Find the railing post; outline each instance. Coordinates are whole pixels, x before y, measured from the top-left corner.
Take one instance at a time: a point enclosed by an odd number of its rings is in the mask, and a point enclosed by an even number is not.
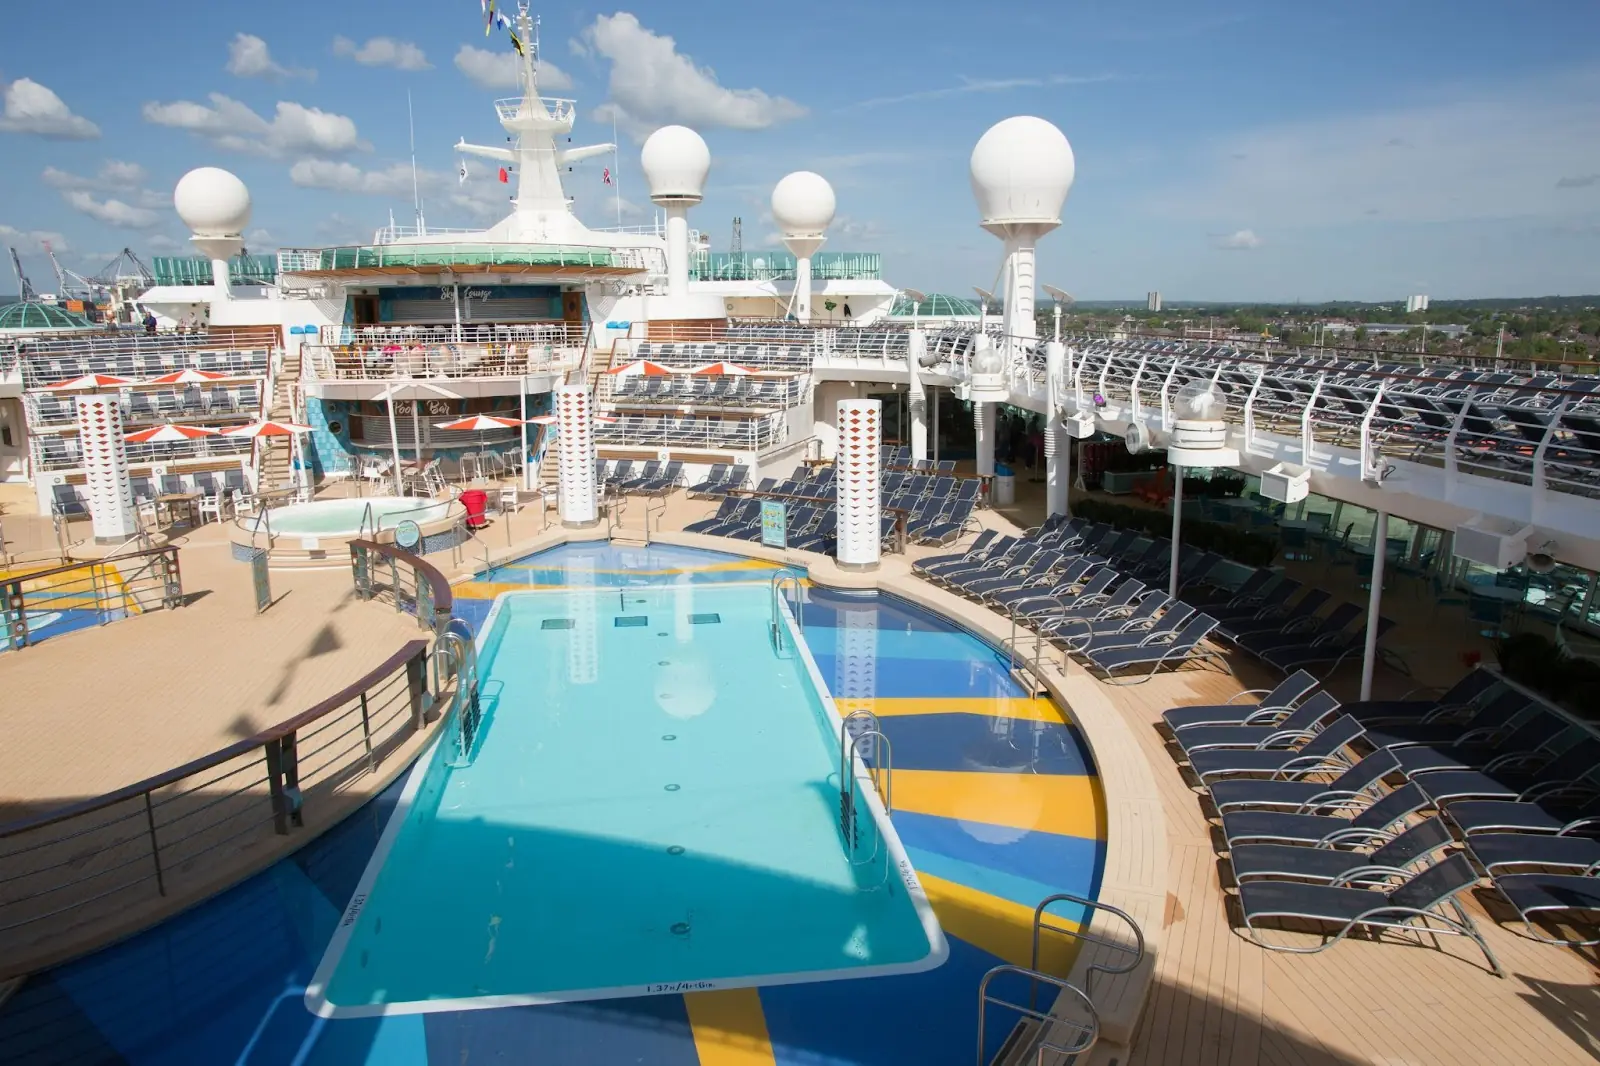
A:
[[[364,691],[359,696],[361,710],[363,737],[369,769],[374,772],[376,768],[371,737],[368,694]]]
[[[22,582],[18,580],[5,585],[3,609],[8,645],[12,651],[27,646],[29,634]]]
[[[182,605],[183,593],[178,552],[177,548],[168,548],[163,551],[161,558],[164,584],[163,597],[163,605],[167,610]]]
[[[425,664],[423,656],[420,654],[407,661],[406,668],[408,690],[411,707],[413,727],[419,731],[429,722]]]
[[[159,855],[159,845],[153,812],[153,802],[150,794],[147,790],[143,795],[147,823],[147,827],[158,890],[159,895],[165,896],[164,875]]]
[[[434,592],[431,582],[425,578],[420,569],[413,568],[413,577],[415,589],[416,618],[420,627],[431,632],[435,629],[435,619]]]
[[[354,588],[359,599],[368,600],[372,599],[371,571],[368,550],[365,546],[358,544],[350,544]]]
[[[263,745],[268,775],[269,792],[273,814],[274,832],[279,835],[288,835],[288,813],[283,780],[282,755],[279,741],[274,739],[268,741]]]

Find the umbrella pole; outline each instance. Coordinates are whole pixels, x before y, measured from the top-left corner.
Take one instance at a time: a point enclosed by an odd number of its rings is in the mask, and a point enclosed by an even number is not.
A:
[[[420,398],[413,399],[412,414],[415,461],[420,474],[423,465],[422,456],[422,443],[420,437],[420,419],[419,414]]]
[[[396,496],[403,495],[401,464],[401,457],[398,444],[396,420],[394,402],[394,390],[397,384],[392,382],[390,387],[385,393],[387,404],[388,423],[391,436],[391,446],[393,465],[393,476]]]
[[[520,438],[520,448],[519,461],[523,469],[523,488],[529,492],[533,489],[528,451],[528,439],[526,393],[526,377],[519,377],[519,415],[523,423],[519,426]]]

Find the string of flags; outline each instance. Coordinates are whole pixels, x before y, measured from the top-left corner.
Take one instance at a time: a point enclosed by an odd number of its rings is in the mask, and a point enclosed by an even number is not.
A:
[[[605,168],[602,175],[603,183],[604,185],[609,186],[613,184],[612,174],[610,168]]]
[[[495,8],[495,0],[480,0],[481,9],[485,17],[484,37],[488,37],[496,26],[505,30],[516,53],[520,56],[524,55],[524,44],[515,31],[512,19],[502,10],[498,12]]]

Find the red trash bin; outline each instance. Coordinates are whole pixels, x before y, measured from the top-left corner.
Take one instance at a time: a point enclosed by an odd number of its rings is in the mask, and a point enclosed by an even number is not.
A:
[[[479,489],[468,489],[461,492],[460,500],[466,512],[466,524],[471,529],[480,529],[486,526],[488,522],[486,515],[488,496],[486,491]]]

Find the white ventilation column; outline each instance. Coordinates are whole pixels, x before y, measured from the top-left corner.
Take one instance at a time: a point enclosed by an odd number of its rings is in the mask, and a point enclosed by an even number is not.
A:
[[[909,332],[907,357],[908,375],[908,400],[910,449],[913,461],[923,461],[928,459],[928,427],[926,391],[920,379],[921,361],[926,356],[927,346],[925,332],[919,329]]]
[[[1065,346],[1057,342],[1050,342],[1045,346],[1047,391],[1048,397],[1044,442],[1047,515],[1068,514],[1067,500],[1071,443],[1061,419],[1065,388]]]
[[[985,402],[974,402],[973,407],[974,428],[976,447],[976,474],[985,477],[993,477],[995,473],[995,436],[997,429],[997,412],[993,403]]]
[[[119,397],[114,393],[84,395],[76,397],[76,410],[82,461],[86,471],[87,504],[92,521],[93,533],[96,543],[120,543],[135,535],[138,530],[123,432]]]
[[[563,385],[556,388],[554,397],[559,453],[559,508],[563,525],[570,527],[594,526],[598,519],[598,496],[595,474],[593,423],[593,401],[584,385]]]
[[[837,405],[836,489],[837,497],[837,560],[841,566],[868,569],[878,565],[881,552],[880,518],[881,512],[880,452],[882,434],[880,401],[864,399],[843,399]]]
[[[664,208],[666,216],[666,245],[668,296],[674,298],[681,298],[688,293],[689,262],[689,237],[686,206],[680,202],[671,202]]]

